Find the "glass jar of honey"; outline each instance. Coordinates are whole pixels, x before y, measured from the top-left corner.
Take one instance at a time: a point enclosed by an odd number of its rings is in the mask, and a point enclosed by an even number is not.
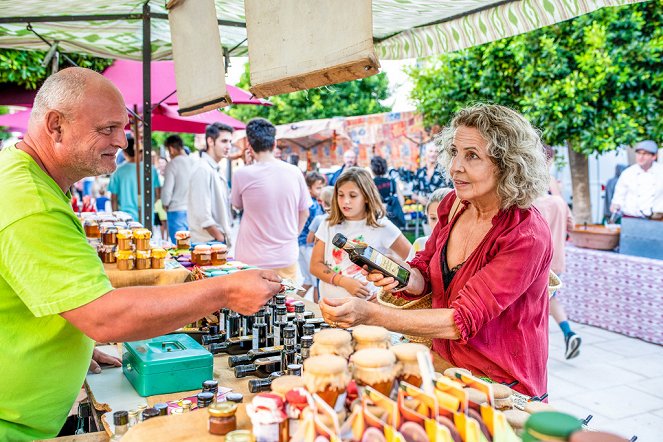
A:
[[[126,229],[118,229],[116,236],[117,240],[117,247],[119,251],[131,251],[132,249],[133,231]]]
[[[235,414],[237,410],[237,404],[224,402],[208,407],[209,419],[208,429],[211,434],[218,435],[225,435],[228,433],[237,429],[237,423]]]
[[[192,252],[191,256],[191,260],[195,265],[200,266],[207,266],[211,265],[211,248],[209,245],[205,245],[201,244],[196,246]]]
[[[141,270],[150,269],[151,265],[151,259],[149,250],[136,250],[135,254],[136,258],[136,269]]]
[[[100,229],[99,224],[97,218],[88,218],[84,220],[83,225],[86,237],[89,238],[100,238]]]
[[[140,228],[133,231],[133,235],[135,244],[137,250],[146,251],[150,250],[150,243],[151,233],[148,229]]]
[[[117,266],[118,270],[133,270],[135,265],[135,256],[131,250],[119,250],[116,252]]]
[[[111,245],[100,245],[98,249],[98,254],[103,263],[116,263],[115,246]]]
[[[103,223],[100,228],[101,234],[102,243],[105,245],[117,245],[117,235],[118,229],[111,223]]]
[[[215,244],[211,246],[211,264],[216,266],[217,265],[221,265],[226,264],[227,260],[227,253],[228,249],[225,244]]]
[[[177,231],[175,235],[177,249],[182,250],[188,250],[191,246],[190,236],[190,232],[188,231]]]
[[[166,250],[162,248],[156,248],[151,250],[151,269],[165,269],[165,260],[168,254]]]

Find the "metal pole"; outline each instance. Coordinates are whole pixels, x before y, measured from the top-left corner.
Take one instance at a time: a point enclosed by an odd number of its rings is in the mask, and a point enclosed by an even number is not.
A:
[[[140,147],[142,143],[140,136],[140,119],[134,118],[133,130],[134,138],[134,158],[136,171],[137,189],[138,215],[138,222],[143,219],[142,215],[143,211],[142,185],[141,174],[141,157],[139,153],[141,151]],[[138,114],[138,106],[134,103],[134,112]]]
[[[152,150],[151,133],[151,24],[151,19],[149,2],[145,2],[143,6],[143,46],[142,50],[143,60],[143,159],[144,163],[143,176],[143,208],[143,224],[147,229],[151,231],[153,222],[152,193],[152,167],[151,154]]]

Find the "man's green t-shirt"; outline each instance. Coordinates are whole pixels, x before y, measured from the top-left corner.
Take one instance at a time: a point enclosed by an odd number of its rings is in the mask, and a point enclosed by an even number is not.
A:
[[[82,385],[90,362],[94,342],[59,314],[84,305],[113,290],[94,249],[87,243],[84,232],[69,203],[70,197],[62,191],[51,177],[44,172],[28,154],[12,146],[0,151],[0,182],[4,186],[0,216],[0,440],[28,440],[55,437],[62,427]]]

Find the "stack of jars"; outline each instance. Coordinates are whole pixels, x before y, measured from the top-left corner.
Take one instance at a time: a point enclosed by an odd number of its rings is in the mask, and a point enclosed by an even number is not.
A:
[[[216,244],[210,245],[204,244],[200,244],[195,246],[195,247],[191,253],[191,261],[194,265],[201,266],[213,266],[222,265],[227,262],[227,246],[224,244]]]
[[[116,254],[117,262],[117,266],[119,270],[130,270],[163,269],[165,266],[165,260],[167,256],[167,251],[161,248],[156,248],[152,249],[150,245],[151,232],[144,228],[136,226],[134,230],[124,229],[117,231],[117,250]]]

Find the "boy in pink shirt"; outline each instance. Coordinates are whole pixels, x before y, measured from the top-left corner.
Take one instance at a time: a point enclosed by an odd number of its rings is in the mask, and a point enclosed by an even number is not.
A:
[[[272,123],[262,118],[254,118],[247,124],[246,133],[252,155],[255,159],[254,163],[236,171],[232,180],[231,202],[234,207],[243,211],[238,236],[235,257],[242,262],[264,268],[274,269],[282,278],[297,279],[297,264],[299,251],[297,238],[307,219],[312,201],[302,173],[297,167],[276,159],[273,154],[276,143],[276,129]]]

